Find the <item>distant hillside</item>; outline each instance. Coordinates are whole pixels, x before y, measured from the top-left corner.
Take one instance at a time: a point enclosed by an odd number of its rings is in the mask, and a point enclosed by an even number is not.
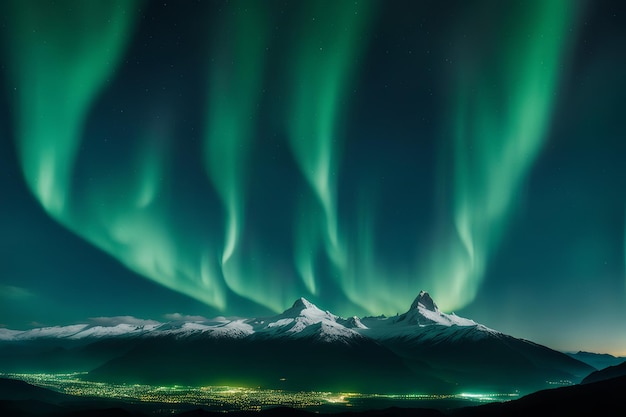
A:
[[[593,372],[585,378],[583,379],[582,384],[586,384],[618,377],[626,376],[626,361],[618,365],[608,367],[604,369],[597,371]]]
[[[45,402],[55,404],[71,400],[73,397],[46,389],[31,385],[23,381],[4,378],[0,378],[0,400],[7,400],[16,401],[29,400]]]
[[[618,357],[608,354],[603,354],[588,352],[580,351],[575,353],[567,353],[569,356],[587,364],[593,367],[597,370],[601,370],[610,366],[614,366],[626,361],[626,357]]]

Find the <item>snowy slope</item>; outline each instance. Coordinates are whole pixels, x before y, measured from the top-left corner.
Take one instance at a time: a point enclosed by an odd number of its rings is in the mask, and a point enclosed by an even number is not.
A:
[[[342,324],[345,320],[327,311],[323,311],[313,304],[304,298],[300,298],[295,302],[291,308],[279,315],[262,320],[257,319],[249,321],[255,326],[255,331],[260,335],[271,338],[282,337],[298,338],[299,337],[314,337],[327,342],[340,341],[344,341],[361,336],[356,331]]]
[[[442,313],[427,292],[421,291],[406,313],[393,317],[367,317],[360,320],[366,329],[361,330],[361,334],[375,339],[408,338],[448,338],[455,334],[462,338],[470,335],[474,339],[500,333],[472,320],[460,317],[454,314]]]
[[[131,324],[122,323],[112,326],[99,326],[87,327],[80,331],[68,337],[69,339],[100,338],[122,336],[139,335],[147,333],[153,330],[158,326],[157,324],[142,326],[133,325]]]
[[[30,340],[37,339],[70,338],[89,326],[86,324],[76,324],[78,325],[60,326],[38,328],[24,331],[0,329],[0,340],[9,341]]]

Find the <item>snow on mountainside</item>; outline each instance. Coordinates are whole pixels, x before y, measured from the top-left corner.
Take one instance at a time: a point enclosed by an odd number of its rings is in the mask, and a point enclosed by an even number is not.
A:
[[[16,340],[18,336],[19,335],[24,332],[13,330],[1,328],[0,328],[0,341],[5,341]]]
[[[60,326],[38,328],[24,331],[20,331],[4,329],[0,329],[0,340],[28,340],[44,338],[68,338],[75,335],[87,327],[87,324],[76,324],[78,325]]]
[[[371,330],[363,330],[361,334],[377,339],[386,339],[400,337],[415,337],[424,338],[428,336],[435,337],[440,337],[454,333],[467,336],[470,330],[474,339],[493,334],[500,333],[469,319],[463,318],[453,314],[442,313],[427,292],[421,291],[407,312],[394,317],[368,317],[361,319],[362,324]],[[465,330],[459,334],[460,329]]]
[[[304,298],[300,298],[294,303],[292,307],[281,314],[264,320],[251,320],[257,333],[269,337],[303,337],[314,336],[324,341],[342,341],[361,336],[356,331],[343,325],[340,321],[345,323],[345,320],[327,311],[323,311],[313,304]]]
[[[204,333],[213,337],[228,338],[243,338],[254,333],[252,327],[243,320],[232,320],[217,324],[210,325],[195,322],[185,323],[177,330],[173,331],[174,334],[183,335],[181,336],[199,333]],[[159,335],[161,332],[157,332]]]
[[[461,329],[470,329],[478,335],[485,333],[497,334],[499,333],[468,319],[441,312],[428,293],[422,290],[407,312],[393,317],[357,317],[343,318],[321,309],[304,298],[297,299],[292,307],[275,316],[263,318],[243,319],[228,319],[223,317],[207,320],[136,323],[137,319],[128,318],[131,323],[118,323],[114,325],[92,324],[81,324],[41,328],[23,331],[0,329],[0,341],[9,341],[58,338],[70,340],[95,339],[113,337],[153,337],[164,336],[187,337],[200,335],[208,337],[233,338],[243,338],[254,335],[265,338],[292,338],[313,337],[326,342],[347,341],[355,338],[366,337],[376,339],[385,339],[397,337],[424,337],[431,333],[435,336],[439,334],[454,332]]]
[[[478,324],[472,320],[460,317],[453,314],[449,315],[441,312],[428,293],[422,290],[411,306],[409,311],[398,317],[395,323],[403,323],[409,325],[416,325],[423,326],[435,324],[449,327],[454,325],[461,326],[475,326]]]
[[[119,336],[134,335],[144,334],[153,330],[159,325],[138,326],[129,324],[122,323],[114,326],[97,326],[86,328],[83,330],[70,336],[69,339],[81,339],[91,337],[95,338]]]

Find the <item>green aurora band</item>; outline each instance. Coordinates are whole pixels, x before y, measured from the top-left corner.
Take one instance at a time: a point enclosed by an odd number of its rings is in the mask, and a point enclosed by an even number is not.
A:
[[[72,169],[80,144],[83,124],[91,104],[115,69],[126,43],[133,19],[135,2],[118,1],[82,2],[61,1],[57,6],[53,2],[23,1],[7,1],[4,6],[7,13],[12,14],[10,33],[14,34],[8,47],[10,70],[16,85],[18,148],[24,175],[31,190],[50,214],[65,225],[70,222],[67,207],[71,185]],[[64,15],[64,8],[77,7],[70,18]],[[89,28],[83,36],[77,36],[77,31]],[[100,44],[101,48],[94,48],[93,43]]]
[[[451,172],[452,210],[454,228],[433,253],[429,286],[446,311],[461,308],[473,300],[480,286],[490,259],[500,242],[521,195],[524,181],[542,148],[549,127],[562,68],[576,14],[574,2],[566,0],[542,1],[523,2],[523,7],[511,7],[508,12],[510,20],[502,19],[501,33],[491,34],[490,39],[504,39],[504,44],[498,45],[481,59],[471,58],[475,67],[460,65],[453,96],[455,100],[452,128],[452,145],[447,157],[451,158]]]
[[[263,87],[263,69],[267,42],[268,18],[259,1],[246,1],[226,6],[225,11],[226,17],[221,23],[214,38],[215,55],[210,67],[209,98],[204,155],[205,167],[225,209],[225,235],[224,246],[220,261],[224,279],[231,290],[240,295],[262,304],[269,305],[275,310],[281,308],[283,300],[272,300],[276,291],[265,291],[270,288],[262,283],[263,274],[254,274],[242,267],[241,253],[235,253],[243,226],[245,202],[245,184],[249,155],[252,149],[256,127],[258,107]],[[251,30],[254,36],[248,36]]]
[[[319,294],[315,270],[322,248],[330,261],[340,285],[346,264],[345,248],[340,235],[337,210],[337,182],[341,145],[341,114],[348,104],[347,90],[351,82],[360,53],[364,47],[366,30],[373,14],[372,3],[367,1],[349,2],[309,2],[303,11],[305,24],[301,26],[302,33],[296,36],[294,66],[291,71],[292,79],[293,101],[287,116],[289,141],[299,168],[309,184],[317,203],[304,196],[295,220],[295,264],[300,276],[310,293]]]

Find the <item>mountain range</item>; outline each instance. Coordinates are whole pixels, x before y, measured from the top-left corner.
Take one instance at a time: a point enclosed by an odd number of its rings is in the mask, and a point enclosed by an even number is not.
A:
[[[111,382],[165,384],[239,385],[296,390],[319,390],[382,393],[448,393],[474,390],[523,394],[562,384],[577,383],[596,369],[568,355],[530,341],[509,336],[468,319],[441,312],[428,293],[421,291],[406,313],[390,317],[356,317],[344,318],[323,310],[303,298],[296,300],[292,307],[278,315],[262,318],[229,318],[173,320],[165,323],[126,318],[60,327],[51,327],[23,331],[0,329],[0,372],[36,372],[85,371],[89,380]]]

